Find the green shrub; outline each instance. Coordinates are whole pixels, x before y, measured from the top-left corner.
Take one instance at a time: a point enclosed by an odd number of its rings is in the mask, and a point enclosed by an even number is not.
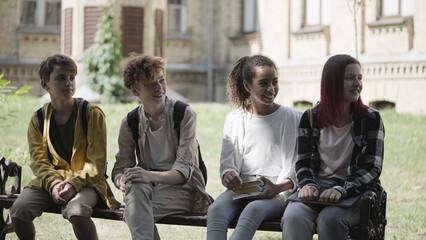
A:
[[[111,7],[107,6],[104,9],[103,14],[99,17],[96,35],[94,44],[84,52],[83,63],[84,69],[88,76],[89,83],[92,88],[101,94],[102,98],[102,102],[116,102],[119,97],[123,95],[124,91],[124,87],[122,83],[120,66],[119,64],[122,59],[121,45],[117,37],[113,31],[113,12]]]
[[[32,87],[27,85],[23,86],[18,89],[17,87],[9,85],[10,81],[3,78],[3,74],[0,74],[0,101],[1,107],[5,112],[0,113],[0,133],[2,129],[10,125],[9,124],[8,121],[7,123],[8,118],[14,118],[18,116],[15,114],[19,111],[16,109],[12,109],[8,108],[8,102],[21,94],[27,93]]]

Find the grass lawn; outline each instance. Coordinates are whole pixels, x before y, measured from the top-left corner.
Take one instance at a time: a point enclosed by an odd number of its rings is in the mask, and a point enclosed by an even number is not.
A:
[[[424,175],[426,150],[426,116],[414,116],[406,114],[397,114],[391,109],[386,109],[381,111],[386,131],[384,168],[381,176],[382,184],[388,193],[387,212],[388,224],[386,230],[386,239],[426,239],[426,175]],[[216,104],[194,103],[190,105],[198,113],[198,120],[197,133],[202,153],[208,169],[208,179],[207,190],[215,199],[224,189],[219,180],[219,161],[223,122],[225,116],[231,109],[228,104]],[[23,177],[22,184],[25,185],[33,176],[27,162],[29,157],[27,146],[26,133],[30,117],[41,104],[36,98],[24,97],[15,99],[7,105],[0,106],[0,116],[9,111],[15,111],[16,117],[5,122],[1,121],[0,134],[1,138],[0,149],[0,156],[6,156],[12,160],[17,162],[23,166]],[[59,215],[46,213],[34,221],[36,226],[37,234],[37,239],[55,240],[60,239],[75,239],[71,225]],[[110,173],[115,160],[114,155],[117,151],[117,138],[120,122],[127,112],[136,107],[137,103],[131,104],[101,105],[107,117],[108,135],[108,173]],[[188,227],[165,225],[158,224],[158,228],[162,239],[186,240],[191,239],[205,239],[206,229],[201,227]],[[100,239],[131,239],[128,229],[124,222],[94,219]],[[281,233],[257,232],[254,239],[281,239]],[[114,194],[122,202],[121,193],[114,188]],[[6,239],[17,239],[15,234],[9,234]],[[298,110],[303,111],[303,107],[297,107]],[[113,186],[109,179],[109,183]]]

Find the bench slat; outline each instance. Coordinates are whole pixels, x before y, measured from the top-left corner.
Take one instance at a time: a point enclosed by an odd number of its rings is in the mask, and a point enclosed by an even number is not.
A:
[[[156,223],[163,224],[167,224],[187,226],[191,226],[206,227],[206,214],[188,213],[183,214],[176,214],[165,217]],[[122,204],[118,209],[114,210],[103,208],[96,207],[93,209],[92,218],[98,218],[112,220],[123,220],[124,207]],[[268,221],[261,224],[258,230],[273,231],[281,231],[280,222],[278,221]],[[18,195],[0,195],[0,206],[7,209],[11,207],[16,199]],[[61,214],[61,207],[58,205],[54,205],[45,210],[45,212],[57,214]],[[230,224],[229,228],[235,228],[238,220],[233,220]]]
[[[350,228],[349,233],[351,239],[377,239],[384,240],[385,228],[387,223],[386,216],[386,205],[387,193],[380,184],[380,181],[376,181],[370,187],[371,189],[366,191],[361,198],[360,220],[360,224]],[[21,167],[15,163],[2,157],[0,160],[0,167],[2,171],[0,171],[0,209],[2,214],[4,209],[8,209],[12,206],[18,195],[7,195],[5,185],[8,177],[14,177],[14,188],[11,192],[19,194],[21,187],[20,183],[21,175]],[[206,227],[206,214],[199,214],[187,213],[185,214],[178,214],[165,217],[157,223],[166,224]],[[115,210],[95,207],[93,210],[92,217],[113,220],[123,220],[124,205]],[[280,219],[273,221],[265,221],[259,226],[258,230],[269,231],[276,231],[281,232]],[[5,221],[3,213],[0,222],[0,240],[4,240],[7,233],[13,232],[13,229],[9,221]],[[45,212],[60,214],[62,209],[59,205],[55,205],[48,208]],[[235,228],[238,219],[234,219],[230,224],[229,228]]]

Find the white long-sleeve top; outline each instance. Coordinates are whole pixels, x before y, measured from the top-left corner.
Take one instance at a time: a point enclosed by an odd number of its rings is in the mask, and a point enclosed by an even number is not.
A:
[[[297,159],[297,132],[301,113],[285,106],[280,106],[274,113],[264,116],[254,115],[245,110],[240,108],[235,110],[228,114],[225,120],[223,132],[222,149],[220,163],[220,169],[221,179],[228,171],[234,171],[240,175],[243,180],[251,180],[250,176],[256,177],[260,176],[264,176],[275,183],[279,183],[288,178],[293,181],[294,187],[291,191],[287,191],[282,194],[284,198],[288,197],[296,188],[297,185],[294,166]]]

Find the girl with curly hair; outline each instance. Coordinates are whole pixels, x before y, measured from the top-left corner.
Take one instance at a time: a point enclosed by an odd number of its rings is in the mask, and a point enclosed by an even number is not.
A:
[[[296,156],[296,148],[297,130],[300,113],[287,107],[274,103],[279,90],[277,67],[272,60],[264,56],[257,55],[250,57],[243,57],[234,64],[228,79],[228,90],[231,104],[238,107],[226,116],[224,125],[221,157],[220,162],[220,175],[223,185],[228,189],[221,194],[209,208],[207,218],[207,239],[227,239],[227,229],[231,220],[238,216],[238,223],[230,239],[252,239],[258,227],[263,220],[279,218],[282,214],[286,206],[286,198],[295,190],[296,182],[294,168],[294,164]],[[238,200],[233,200],[234,190],[240,189],[243,182],[257,180],[263,180],[264,188],[260,195]]]

